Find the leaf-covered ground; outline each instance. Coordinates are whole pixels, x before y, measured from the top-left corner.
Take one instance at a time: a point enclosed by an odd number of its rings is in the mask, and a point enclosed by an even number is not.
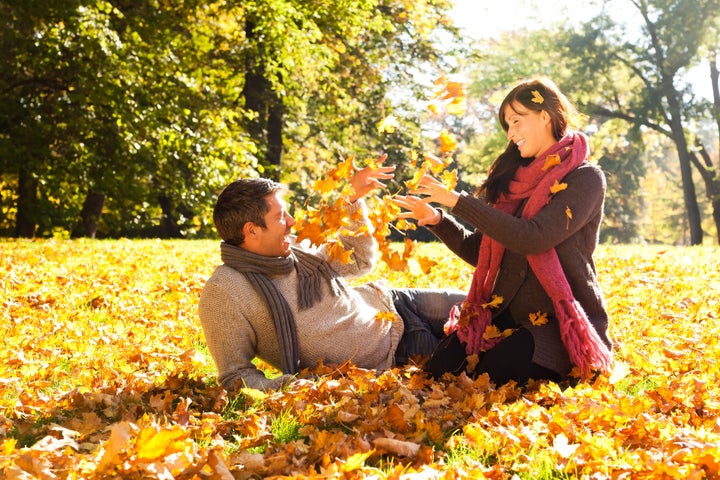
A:
[[[215,241],[25,241],[0,243],[0,283],[3,345],[0,349],[0,479],[106,478],[219,479],[280,477],[311,478],[717,478],[720,474],[720,248],[602,246],[596,258],[612,316],[617,365],[613,374],[576,387],[541,382],[522,392],[511,384],[495,388],[483,376],[474,381],[464,376],[431,381],[416,368],[395,369],[378,374],[349,366],[317,366],[317,381],[267,395],[248,389],[232,399],[217,385],[214,368],[204,344],[195,308],[201,287],[219,258]],[[422,246],[440,262],[427,276],[418,267],[402,273],[379,270],[371,276],[397,286],[452,286],[467,288],[472,270],[456,261],[441,245]]]

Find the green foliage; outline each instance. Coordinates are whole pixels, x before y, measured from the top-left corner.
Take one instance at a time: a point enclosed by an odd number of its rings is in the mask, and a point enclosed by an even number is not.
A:
[[[115,0],[3,1],[0,16],[0,107],[1,235],[68,236],[80,219],[85,199],[95,193],[103,203],[97,236],[212,236],[211,211],[218,189],[239,176],[279,175],[304,169],[298,184],[302,191],[318,175],[307,162],[332,161],[351,152],[361,157],[378,155],[384,146],[374,130],[383,110],[396,108],[390,88],[418,85],[412,74],[420,68],[441,69],[443,53],[438,46],[438,32],[452,30],[446,13],[450,6],[448,1],[406,0],[316,2],[285,0],[159,2],[151,0],[127,3]],[[268,154],[275,149],[284,151],[286,160],[275,166]]]

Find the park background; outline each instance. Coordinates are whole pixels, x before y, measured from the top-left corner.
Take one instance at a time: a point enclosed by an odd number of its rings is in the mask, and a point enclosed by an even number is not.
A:
[[[720,341],[720,247],[718,243],[718,1],[621,0],[588,2],[552,1],[487,2],[428,0],[347,1],[3,0],[0,18],[0,237],[0,336],[0,477],[10,479],[174,478],[178,479],[323,478],[435,479],[714,478],[720,477]],[[351,159],[360,166],[386,151],[399,168],[389,193],[403,192],[429,158],[440,158],[445,173],[457,174],[459,188],[473,188],[505,141],[496,122],[497,105],[509,86],[533,74],[553,77],[585,115],[581,122],[609,184],[597,269],[610,314],[616,364],[612,373],[580,385],[541,383],[524,390],[462,375],[431,381],[415,366],[374,373],[347,365],[318,367],[309,373],[316,381],[265,394],[247,388],[231,396],[220,387],[197,317],[198,293],[220,258],[210,214],[218,189],[239,176],[267,175],[291,184],[293,205],[299,210],[334,201],[348,181],[340,174]],[[468,288],[473,271],[436,242],[381,242],[384,257],[367,279],[399,286]],[[420,236],[420,232],[397,227],[379,196],[368,200],[373,218],[394,224],[389,239]],[[278,373],[259,361],[269,376]]]
[[[503,94],[521,78],[549,75],[582,111],[581,128],[590,135],[593,158],[607,174],[609,186],[601,241],[618,243],[717,244],[720,219],[720,180],[717,172],[720,123],[718,76],[718,0],[615,0],[602,2],[520,1],[512,5],[420,0],[337,2],[270,1],[62,1],[3,1],[0,37],[0,235],[10,237],[102,237],[213,238],[211,211],[218,190],[238,176],[269,176],[290,184],[293,204],[304,208],[313,194],[313,183],[341,161],[353,156],[359,164],[386,152],[399,171],[388,191],[398,193],[415,173],[416,159],[432,153],[450,157],[462,188],[473,189],[505,142],[495,115]],[[455,142],[451,150],[439,144],[440,132]]]

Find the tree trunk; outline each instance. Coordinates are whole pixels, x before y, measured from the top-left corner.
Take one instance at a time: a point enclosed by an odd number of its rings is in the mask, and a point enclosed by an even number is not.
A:
[[[279,180],[279,169],[282,161],[283,145],[283,124],[284,108],[282,104],[282,100],[275,95],[273,101],[268,113],[267,132],[267,150],[266,159],[269,164],[275,168],[271,168],[275,180]]]
[[[17,193],[18,195],[15,234],[16,237],[34,238],[37,226],[35,220],[37,216],[38,202],[37,198],[39,182],[25,166],[20,167]]]
[[[168,196],[160,195],[158,200],[162,210],[162,224],[161,229],[163,238],[183,238],[182,232],[176,220],[175,211],[172,201]]]
[[[718,244],[720,245],[720,176],[713,164],[709,154],[700,141],[698,142],[699,154],[703,161],[702,163],[696,154],[691,154],[691,159],[693,164],[701,175],[705,183],[707,196],[711,203],[713,219],[716,227]]]
[[[674,143],[675,143],[680,165],[684,202],[690,229],[690,245],[698,245],[702,244],[703,234],[701,223],[701,217],[697,199],[696,191],[692,176],[691,162],[690,155],[682,123],[681,110],[676,91],[672,88],[667,88],[665,94],[668,104],[668,110],[670,114],[670,126]]]
[[[256,114],[248,123],[248,130],[253,140],[258,146],[258,151],[264,153],[261,163],[268,168],[267,175],[275,180],[279,179],[279,168],[281,164],[283,148],[282,139],[284,112],[284,106],[282,100],[273,89],[272,82],[267,78],[266,65],[261,55],[254,56],[250,54],[246,60],[245,71],[245,81],[242,92],[245,108]],[[257,41],[256,25],[252,19],[247,19],[245,26],[245,33],[247,38],[252,41]]]
[[[713,113],[717,126],[718,134],[720,134],[720,72],[717,63],[717,52],[712,52],[709,56],[710,72],[711,83],[713,95]],[[720,138],[719,136],[718,146],[720,152]]]
[[[106,196],[101,193],[89,191],[86,197],[80,215],[80,221],[73,230],[71,234],[71,238],[78,238],[82,237],[91,238],[95,238],[99,221],[101,216]]]

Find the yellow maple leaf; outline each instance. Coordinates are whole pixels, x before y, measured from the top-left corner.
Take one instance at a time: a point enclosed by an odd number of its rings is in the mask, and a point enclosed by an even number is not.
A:
[[[339,263],[344,264],[354,263],[353,255],[354,251],[353,249],[346,249],[341,242],[337,241],[327,242],[327,253],[330,260],[337,260]]]
[[[153,426],[146,426],[139,434],[136,442],[138,447],[137,454],[138,458],[144,460],[153,460],[177,452],[182,451],[185,447],[185,440],[189,437],[190,433],[187,429],[177,428],[159,430]]]
[[[387,116],[377,124],[377,129],[379,133],[393,133],[399,126],[398,118],[391,114]]]
[[[334,191],[338,188],[338,181],[331,176],[324,178],[318,179],[313,183],[312,187],[314,191],[324,194]]]
[[[547,313],[538,311],[538,312],[529,314],[529,320],[533,326],[540,326],[544,325],[548,322]]]
[[[550,187],[550,190],[553,195],[557,193],[566,189],[568,185],[565,182],[561,183],[557,181],[559,180],[555,180],[554,184]]]
[[[499,330],[497,326],[490,324],[492,325],[488,325],[483,333],[483,337],[485,340],[489,340],[497,338],[501,338],[503,335],[501,331]]]
[[[542,95],[536,90],[534,90],[530,93],[532,93],[532,98],[531,100],[533,103],[540,104],[544,103],[544,99]]]
[[[418,226],[414,223],[409,221],[409,220],[402,218],[401,218],[396,221],[395,227],[399,230],[416,230]]]
[[[433,267],[437,265],[437,261],[435,261],[424,256],[417,257],[417,261],[423,273],[426,274],[430,273]]]
[[[424,163],[422,168],[416,171],[411,180],[405,181],[405,184],[408,189],[412,191],[417,189],[420,181],[427,172],[427,169]]]
[[[431,153],[427,152],[424,155],[424,162],[423,166],[431,171],[435,174],[437,174],[449,166],[452,161],[452,157],[446,157],[442,159]]]
[[[457,141],[453,134],[452,134],[445,129],[441,131],[439,138],[440,150],[443,154],[448,154],[454,152],[457,148]]]
[[[448,114],[460,117],[465,113],[466,106],[465,97],[461,98],[456,98],[451,101],[447,106],[447,112]]]
[[[480,305],[484,308],[497,308],[501,305],[504,300],[504,297],[497,295],[493,295],[490,302]]]
[[[388,254],[386,252],[383,256],[383,259],[390,269],[396,271],[403,271],[407,269],[408,265],[407,260],[405,260],[396,252],[392,252]]]
[[[355,156],[351,155],[337,167],[333,173],[333,176],[338,179],[349,179],[352,175],[355,169],[354,161],[354,157]]]
[[[457,169],[452,170],[443,172],[440,179],[444,186],[447,192],[451,192],[456,187],[458,178],[457,177]]]
[[[341,471],[346,472],[350,472],[354,471],[363,467],[366,460],[375,453],[375,449],[370,450],[365,452],[361,452],[350,455],[341,467]]]
[[[545,171],[552,167],[556,165],[559,165],[561,162],[560,156],[556,154],[552,154],[547,156],[544,164],[541,170]]]

